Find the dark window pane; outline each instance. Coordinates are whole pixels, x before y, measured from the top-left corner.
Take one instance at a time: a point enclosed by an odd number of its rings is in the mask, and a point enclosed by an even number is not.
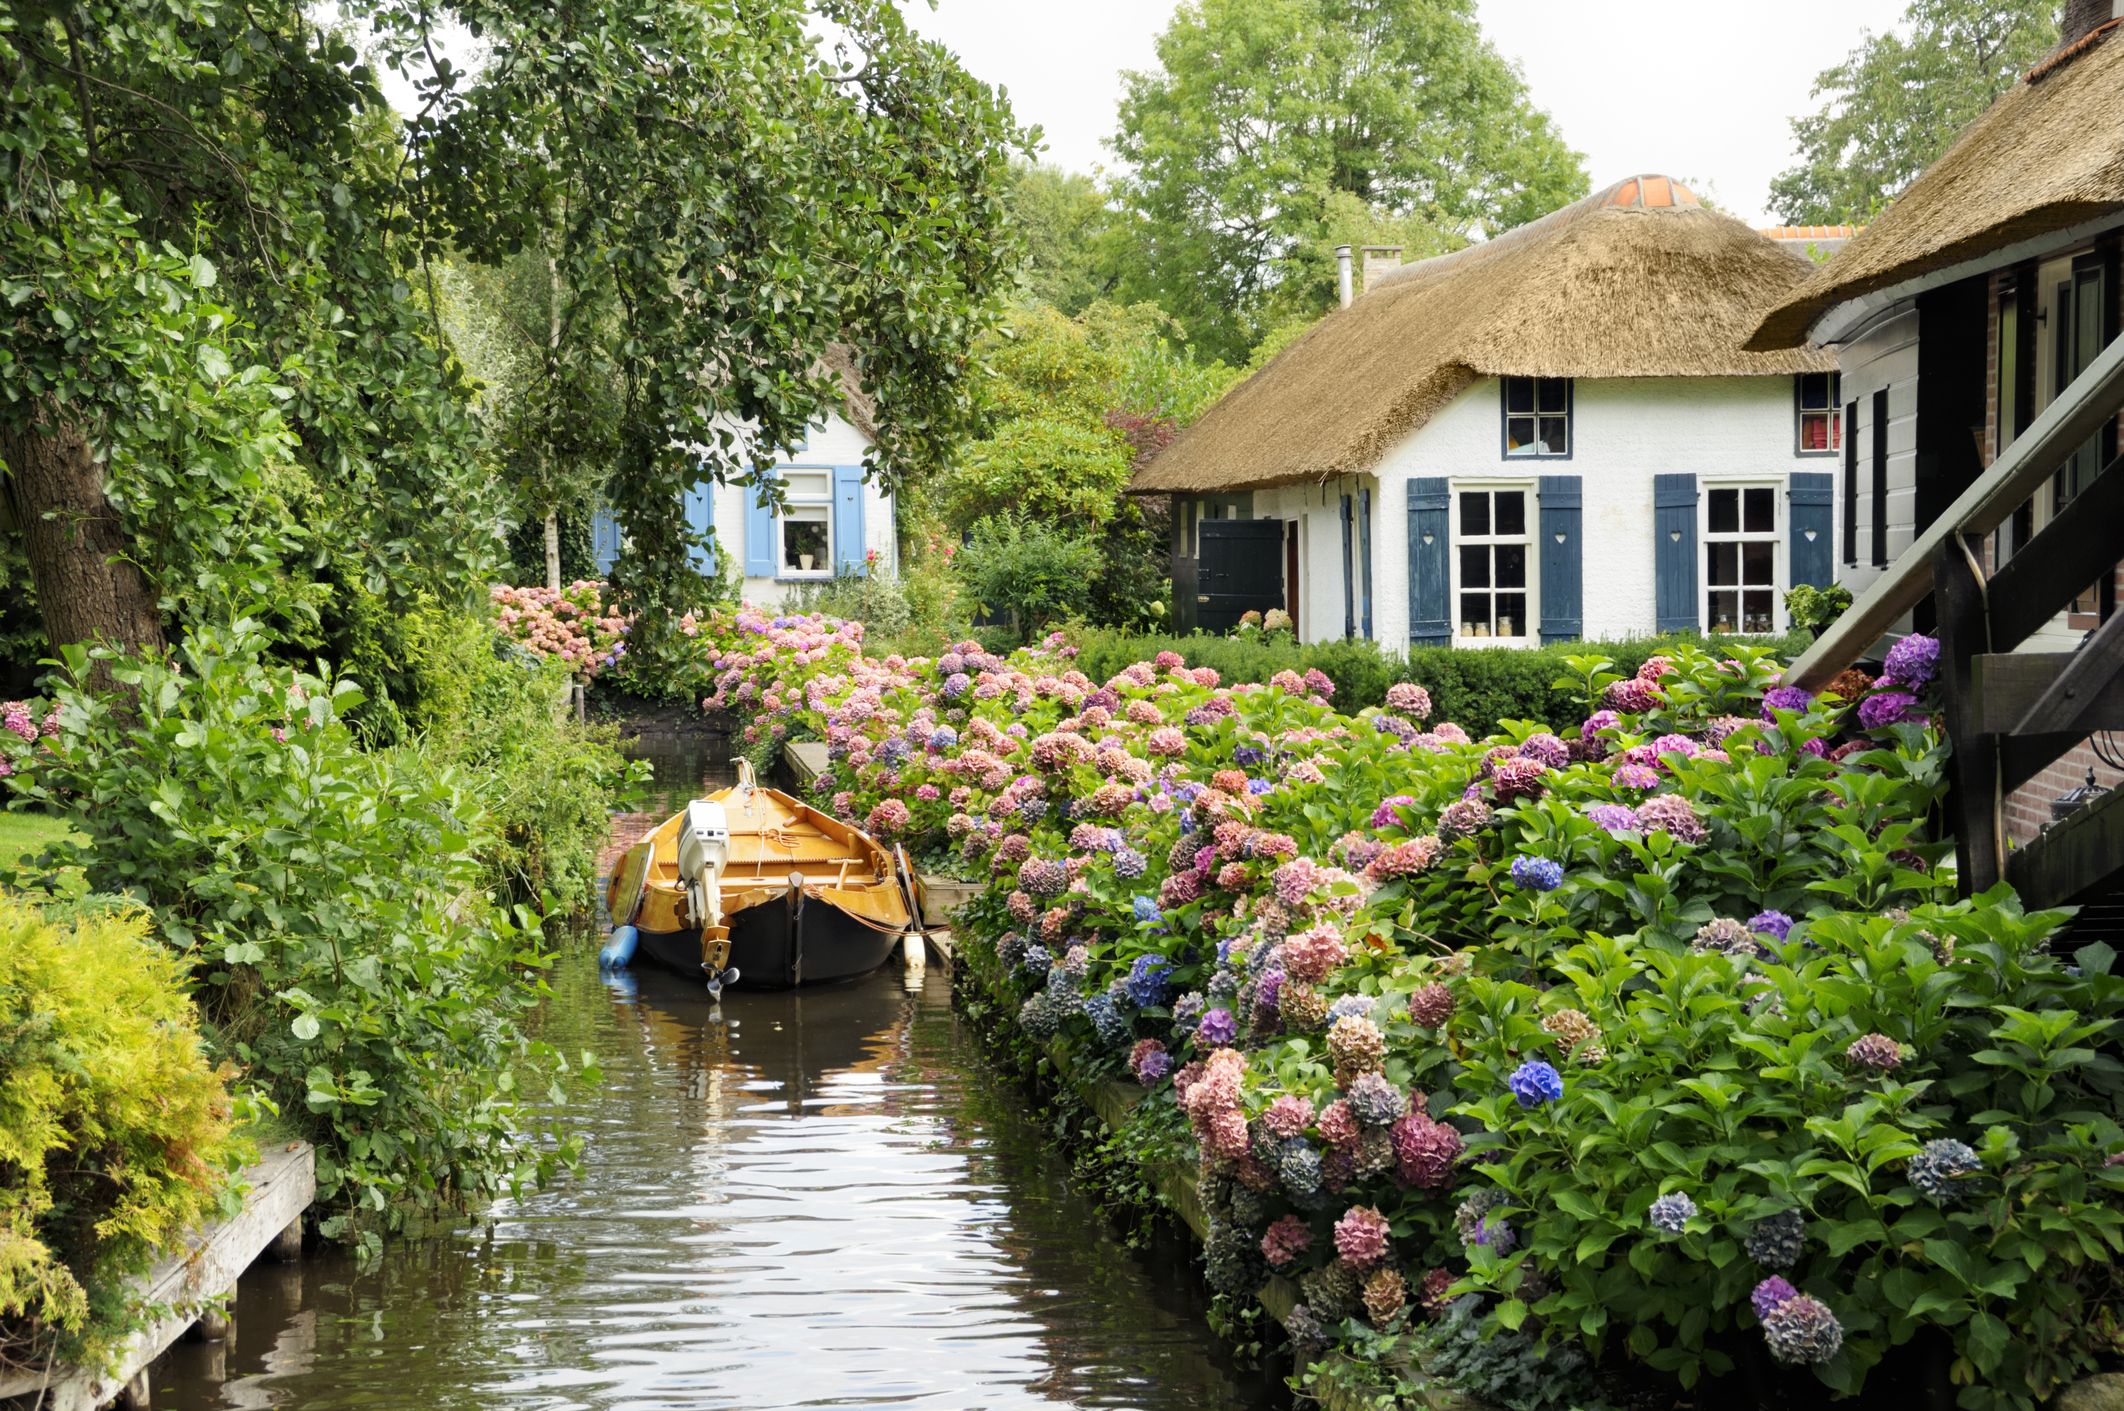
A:
[[[1486,593],[1462,593],[1461,598],[1461,630],[1463,635],[1475,635],[1474,629],[1487,627],[1490,621],[1490,596]]]
[[[1808,409],[1823,409],[1831,405],[1831,392],[1828,374],[1803,374],[1801,381],[1801,406]]]
[[[1739,530],[1739,491],[1734,489],[1713,489],[1708,496],[1709,507],[1708,513],[1709,531],[1715,533],[1731,533]]]
[[[1562,416],[1542,416],[1540,420],[1540,436],[1544,454],[1563,455],[1568,452],[1568,419]]]
[[[1732,542],[1714,542],[1707,545],[1707,583],[1711,585],[1729,586],[1735,585],[1740,581],[1738,572],[1739,546]]]
[[[1525,545],[1499,545],[1495,551],[1496,586],[1503,588],[1523,588],[1526,584],[1526,550]]]
[[[1490,533],[1489,497],[1487,492],[1462,492],[1460,496],[1461,532],[1468,535],[1486,535]]]
[[[1524,534],[1526,528],[1524,491],[1500,491],[1495,494],[1495,533],[1501,536]]]
[[[1708,629],[1715,632],[1730,632],[1736,630],[1736,618],[1738,593],[1727,591],[1712,591],[1708,596]]]
[[[1490,587],[1490,547],[1479,546],[1462,546],[1460,550],[1461,582],[1464,588]]]
[[[1506,408],[1508,412],[1519,413],[1534,411],[1534,391],[1531,379],[1515,377],[1504,378]]]
[[[1508,455],[1530,455],[1536,453],[1535,439],[1536,429],[1535,419],[1530,416],[1507,417],[1506,449]]]
[[[1742,576],[1740,580],[1744,585],[1774,585],[1774,543],[1770,541],[1754,541],[1745,543],[1742,547]]]
[[[1743,593],[1742,630],[1749,633],[1766,633],[1772,630],[1772,595],[1768,592],[1751,590]]]
[[[1499,593],[1496,598],[1497,633],[1501,636],[1523,636],[1528,634],[1528,624],[1526,620],[1526,598],[1524,594],[1514,593]]]
[[[1775,490],[1767,487],[1749,488],[1745,491],[1744,515],[1746,531],[1752,533],[1765,533],[1774,531],[1776,527],[1775,504]]]
[[[1540,379],[1537,384],[1538,392],[1538,410],[1544,412],[1562,413],[1567,410],[1568,382],[1562,379]]]

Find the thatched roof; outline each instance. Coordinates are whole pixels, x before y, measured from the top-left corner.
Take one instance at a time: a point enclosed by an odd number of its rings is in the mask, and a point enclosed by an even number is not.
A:
[[[1799,345],[1821,317],[1838,305],[2019,243],[2117,212],[2124,204],[2124,37],[2124,29],[2113,24],[2065,45],[1989,108],[1875,220],[1802,286],[1769,312],[1747,345],[1760,350]]]
[[[1420,426],[1480,376],[1499,375],[1615,378],[1786,374],[1835,368],[1833,358],[1817,350],[1749,354],[1739,347],[1765,308],[1805,279],[1810,267],[1802,256],[1709,209],[1665,176],[1629,179],[1493,240],[1395,270],[1351,305],[1323,318],[1274,360],[1231,392],[1136,475],[1132,492],[1199,492],[1305,482],[1370,469],[1397,439]]]
[[[824,369],[835,376],[841,387],[844,418],[873,443],[877,440],[876,408],[874,400],[861,383],[854,347],[845,343],[835,342],[828,345],[822,361]]]

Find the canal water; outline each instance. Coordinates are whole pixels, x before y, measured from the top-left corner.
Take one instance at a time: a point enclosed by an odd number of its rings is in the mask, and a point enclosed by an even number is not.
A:
[[[1235,1367],[1208,1331],[1199,1280],[1182,1259],[1153,1260],[1124,1248],[1073,1183],[1015,1088],[988,1073],[935,968],[916,981],[894,964],[864,980],[786,994],[727,993],[716,1007],[697,984],[655,971],[603,978],[586,940],[557,969],[542,1034],[566,1050],[595,1051],[604,1081],[570,1105],[589,1150],[578,1174],[449,1235],[394,1242],[366,1269],[341,1251],[313,1249],[299,1266],[259,1265],[239,1284],[229,1344],[180,1344],[153,1375],[157,1408],[360,1408],[643,1408],[914,1407],[953,1411],[1016,1407],[1247,1408],[1287,1404],[1272,1376]],[[714,764],[659,761],[665,786]]]

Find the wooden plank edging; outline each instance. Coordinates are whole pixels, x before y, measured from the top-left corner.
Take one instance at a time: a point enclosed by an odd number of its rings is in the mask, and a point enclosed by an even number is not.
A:
[[[202,1306],[232,1290],[239,1276],[313,1203],[315,1196],[315,1152],[307,1143],[296,1143],[265,1155],[237,1177],[247,1188],[243,1209],[234,1217],[208,1224],[177,1251],[130,1281],[129,1297],[154,1312],[146,1325],[119,1344],[108,1371],[72,1367],[0,1375],[0,1404],[22,1397],[42,1411],[92,1411],[118,1394],[194,1323]]]

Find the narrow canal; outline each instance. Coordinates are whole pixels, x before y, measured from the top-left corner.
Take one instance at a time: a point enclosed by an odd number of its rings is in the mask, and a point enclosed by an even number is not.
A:
[[[570,1106],[589,1148],[580,1174],[456,1233],[395,1242],[366,1270],[340,1252],[314,1250],[299,1267],[259,1266],[241,1282],[230,1344],[182,1344],[156,1368],[154,1402],[161,1408],[506,1408],[1033,1407],[1250,1408],[1284,1404],[1271,1376],[1235,1367],[1208,1332],[1198,1278],[1179,1260],[1151,1261],[1118,1244],[1010,1087],[985,1071],[976,1043],[951,1013],[946,979],[933,969],[917,983],[894,964],[865,980],[789,994],[729,993],[716,1008],[696,985],[660,972],[601,978],[587,941],[558,968],[543,1033],[565,1049],[596,1052],[604,1081]],[[682,779],[701,765],[659,756],[661,779]]]

